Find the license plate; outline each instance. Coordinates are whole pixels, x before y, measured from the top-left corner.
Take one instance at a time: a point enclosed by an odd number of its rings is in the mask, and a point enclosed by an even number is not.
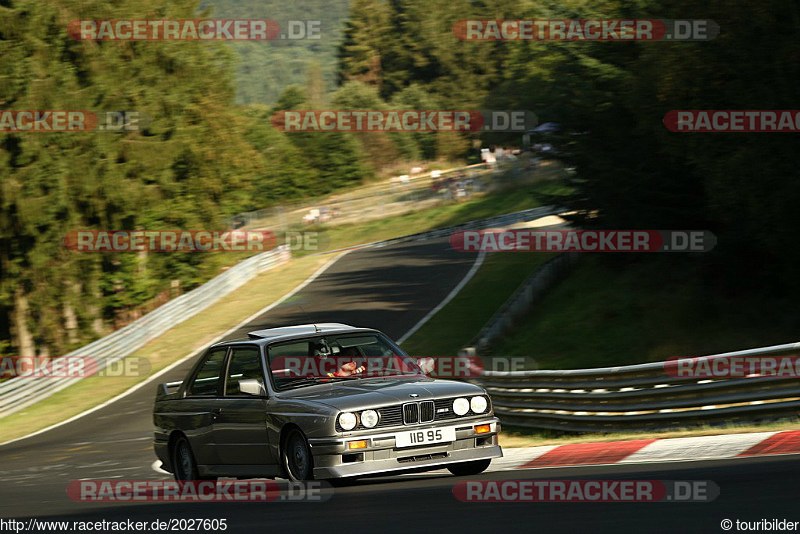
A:
[[[441,428],[422,429],[407,431],[396,434],[396,444],[397,448],[418,446],[436,443],[450,442],[455,441],[456,437],[455,427],[445,427]]]

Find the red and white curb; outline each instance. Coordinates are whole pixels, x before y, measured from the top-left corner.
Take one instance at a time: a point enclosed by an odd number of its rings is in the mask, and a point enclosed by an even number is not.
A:
[[[526,448],[505,448],[503,458],[493,460],[489,471],[596,465],[632,464],[656,462],[675,462],[738,458],[790,454],[800,454],[800,431],[781,431],[660,439],[646,439],[590,443],[582,443]]]

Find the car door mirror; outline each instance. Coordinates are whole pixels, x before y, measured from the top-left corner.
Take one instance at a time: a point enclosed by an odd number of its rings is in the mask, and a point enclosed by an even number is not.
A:
[[[264,386],[259,380],[255,379],[243,379],[238,382],[239,390],[242,393],[249,395],[262,397],[266,397],[266,391]]]

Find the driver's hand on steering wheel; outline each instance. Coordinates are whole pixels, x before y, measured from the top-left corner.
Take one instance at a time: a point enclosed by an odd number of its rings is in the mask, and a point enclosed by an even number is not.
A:
[[[361,373],[366,370],[365,366],[357,366],[356,362],[352,362],[344,363],[336,374],[336,376],[348,376]]]

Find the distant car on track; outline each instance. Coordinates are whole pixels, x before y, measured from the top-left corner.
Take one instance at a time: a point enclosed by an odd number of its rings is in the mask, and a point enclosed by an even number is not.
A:
[[[279,328],[250,332],[249,339],[219,343],[209,347],[183,381],[159,385],[154,408],[154,449],[164,468],[181,481],[221,477],[283,477],[291,480],[330,479],[446,468],[456,475],[474,475],[486,470],[492,459],[503,455],[498,442],[499,425],[486,390],[474,384],[430,378],[394,343],[378,330],[331,323]],[[334,367],[318,373],[308,369],[321,369],[333,361]],[[356,366],[356,361],[368,361],[368,366]]]

